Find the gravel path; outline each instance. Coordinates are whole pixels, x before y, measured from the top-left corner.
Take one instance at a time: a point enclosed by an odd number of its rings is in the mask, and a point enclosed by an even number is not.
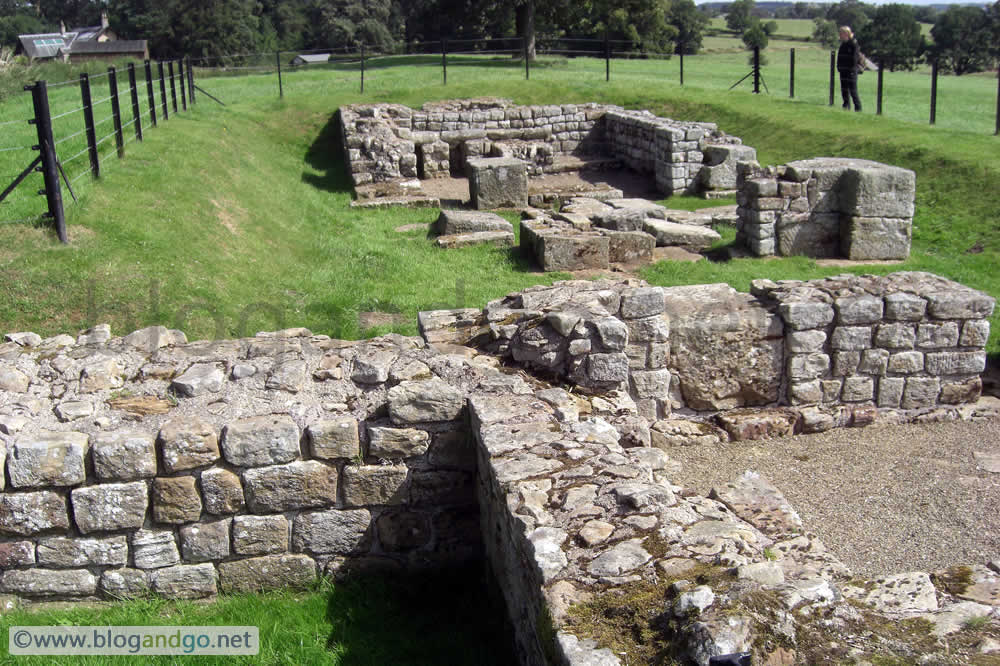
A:
[[[825,433],[774,440],[673,448],[667,453],[684,466],[675,482],[703,493],[739,477],[747,468],[756,471],[780,489],[800,515],[807,531],[815,532],[827,547],[857,574],[868,577],[918,570],[931,571],[953,565],[981,563],[1000,559],[1000,474],[984,470],[974,457],[974,452],[1000,454],[1000,420],[988,419],[971,422],[837,429]]]

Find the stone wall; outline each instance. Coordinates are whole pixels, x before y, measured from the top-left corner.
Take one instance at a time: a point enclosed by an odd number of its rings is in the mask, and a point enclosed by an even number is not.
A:
[[[361,567],[399,569],[446,566],[481,553],[474,489],[475,458],[465,419],[465,390],[474,373],[456,379],[462,364],[427,349],[421,340],[396,336],[358,343],[333,340],[300,329],[241,340],[186,343],[182,334],[158,326],[115,339],[105,326],[73,337],[63,335],[43,340],[32,334],[16,334],[0,350],[0,463],[5,465],[7,483],[0,488],[0,592],[30,599],[139,596],[150,591],[168,598],[197,598],[227,592],[309,584],[317,576]]]
[[[816,158],[792,162],[776,168],[762,169],[753,162],[741,163],[738,168],[739,239],[757,256],[791,256],[832,257],[843,256],[853,260],[878,260],[907,259],[910,250],[915,191],[915,174],[911,171],[866,160],[839,158]]]
[[[605,158],[611,157],[638,171],[654,175],[657,188],[664,194],[708,190],[732,195],[736,185],[736,162],[755,159],[755,151],[710,123],[695,123],[659,118],[646,111],[627,111],[620,107],[593,103],[535,106],[519,106],[501,98],[426,103],[419,111],[391,104],[342,106],[339,113],[348,169],[356,186],[399,179],[447,176],[450,172],[463,173],[466,160],[477,157],[512,157],[526,161],[530,176],[586,168],[590,159],[600,168],[612,167]]]

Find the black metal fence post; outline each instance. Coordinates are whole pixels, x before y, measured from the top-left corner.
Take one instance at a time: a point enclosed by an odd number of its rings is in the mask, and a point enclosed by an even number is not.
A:
[[[604,39],[606,67],[606,82],[610,82],[610,43],[608,31],[605,31]]]
[[[165,121],[169,119],[169,114],[167,102],[165,78],[164,77],[164,67],[162,62],[158,62],[159,85],[161,94],[161,107],[163,118]]]
[[[794,47],[790,49],[790,67],[789,90],[789,97],[794,98],[795,70],[795,49]]]
[[[995,131],[995,135],[1000,135],[1000,69],[998,69],[997,78],[998,83],[997,88],[997,101],[996,112]]]
[[[679,55],[679,74],[680,86],[684,86],[684,46],[682,43]]]
[[[754,94],[760,94],[760,49],[756,45],[753,50],[753,90]]]
[[[183,60],[181,58],[178,62],[178,75],[182,109],[183,111],[187,111],[187,103],[184,64]]]
[[[178,112],[178,108],[173,61],[169,61],[168,64],[169,79],[172,107],[175,114]]]
[[[836,67],[836,51],[831,51],[830,55],[829,76],[829,106],[834,106],[835,77]]]
[[[522,38],[522,48],[524,57],[525,67],[525,76],[526,80],[530,80],[530,69],[529,62],[528,43],[527,38]]]
[[[190,59],[188,56],[187,61],[188,65],[187,68],[187,72],[189,91],[189,96],[191,104],[194,105],[196,103],[195,94],[195,87],[194,80],[193,67]]]
[[[884,67],[882,63],[879,63],[877,81],[877,115],[882,115],[883,107],[883,83]]]
[[[95,178],[100,178],[100,168],[92,106],[92,99],[88,73],[80,73],[80,80],[81,94],[85,123],[85,130],[92,173]]]
[[[54,144],[46,81],[38,81],[31,87],[34,110],[34,122],[36,126],[44,184],[44,190],[38,193],[46,196],[48,207],[48,216],[53,220],[59,240],[63,243],[68,243],[64,212],[62,201],[57,158]]]
[[[137,82],[134,63],[128,63],[128,74],[130,89],[130,96],[133,118],[134,131],[137,141],[143,141],[142,130],[142,124],[140,114],[139,100],[137,86]]]
[[[362,42],[360,50],[361,54],[361,84],[360,91],[363,95],[364,91],[365,71],[365,46],[363,42]]]
[[[936,121],[937,86],[938,82],[938,63],[936,59],[931,64],[932,69],[931,74],[932,78],[931,83],[930,118],[930,124],[934,125]]]
[[[446,38],[441,40],[442,58],[443,80],[443,85],[447,85],[447,42]]]
[[[145,60],[144,65],[148,102],[151,124],[155,128],[157,124],[155,94],[154,89],[151,64],[149,60]]]
[[[109,84],[112,108],[112,114],[117,154],[120,159],[124,158],[124,141],[122,124],[120,103],[118,95],[117,75],[115,67],[109,67],[108,72]]]
[[[281,65],[280,55],[280,51],[276,51],[276,60],[277,72],[279,87],[279,98],[283,98],[283,87]]]

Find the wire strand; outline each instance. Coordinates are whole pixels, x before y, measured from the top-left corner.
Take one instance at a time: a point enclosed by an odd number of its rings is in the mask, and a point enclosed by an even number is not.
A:
[[[31,146],[23,146],[21,147],[16,147],[0,148],[0,153],[6,152],[10,152],[22,150],[31,150]]]
[[[87,129],[83,129],[58,140],[55,141],[55,145],[59,145],[67,141],[77,137],[85,133]]]
[[[62,159],[62,164],[65,165],[71,162],[89,151],[89,148],[85,148],[76,154],[67,159]]]
[[[85,110],[86,107],[81,106],[69,111],[53,116],[51,116],[51,120],[56,120],[75,113]]]

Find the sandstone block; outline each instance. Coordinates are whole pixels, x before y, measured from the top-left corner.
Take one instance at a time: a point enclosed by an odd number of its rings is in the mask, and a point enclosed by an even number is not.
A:
[[[624,231],[620,232],[608,231],[603,233],[609,238],[609,262],[616,263],[648,262],[652,260],[654,249],[656,245],[655,237],[641,231]]]
[[[65,499],[53,491],[41,491],[22,493],[0,493],[0,533],[15,536],[28,536],[51,530],[68,528],[70,523]]]
[[[865,326],[839,326],[834,329],[830,339],[831,349],[848,351],[869,349],[872,345],[872,329]]]
[[[306,555],[298,554],[285,555],[272,555],[220,563],[219,568],[219,579],[222,590],[227,593],[246,593],[269,589],[290,588],[307,588],[316,580],[317,568],[315,561]]]
[[[77,538],[55,537],[40,539],[37,548],[38,564],[54,568],[70,568],[94,566],[122,566],[128,563],[128,545],[126,536],[114,536],[105,538]]]
[[[792,329],[799,330],[821,328],[831,323],[834,318],[834,309],[831,304],[820,302],[784,302],[779,305],[778,311],[784,322]]]
[[[475,209],[482,210],[512,207],[527,207],[528,182],[527,177],[527,164],[520,159],[502,158],[475,158],[467,160],[466,167],[472,204]]]
[[[131,535],[131,542],[134,566],[141,569],[156,569],[175,565],[180,562],[180,558],[172,530],[140,529]]]
[[[913,349],[916,339],[916,327],[911,324],[894,323],[892,324],[881,324],[876,328],[875,341],[875,346],[891,349]]]
[[[342,482],[345,505],[355,507],[373,505],[391,505],[407,503],[407,485],[408,467],[401,465],[346,465],[343,470]]]
[[[796,354],[788,356],[788,365],[787,370],[789,378],[794,381],[810,380],[818,378],[825,374],[829,370],[830,364],[830,358],[828,355],[819,353],[812,353],[810,354]]]
[[[814,213],[784,214],[776,227],[776,232],[778,253],[783,256],[838,257],[841,237],[840,216],[834,213]]]
[[[514,229],[510,222],[495,213],[476,211],[452,210],[442,210],[435,224],[435,230],[438,235],[464,234],[472,232],[493,231],[499,231],[513,233]]]
[[[924,369],[924,353],[913,351],[892,354],[889,359],[887,368],[890,373],[911,374],[919,372]]]
[[[898,408],[901,404],[902,398],[905,386],[905,378],[900,378],[883,377],[879,379],[877,407]]]
[[[907,409],[930,407],[935,405],[940,391],[940,383],[938,377],[907,377],[901,404],[902,408]]]
[[[853,376],[845,378],[842,391],[842,400],[846,402],[856,402],[872,400],[874,396],[874,380],[870,377]]]
[[[834,363],[833,368],[833,375],[840,377],[856,374],[861,360],[861,352],[855,351],[840,351],[833,354]]]
[[[71,493],[73,512],[76,524],[81,533],[136,528],[142,527],[145,519],[148,502],[148,492],[146,483],[141,481],[117,484],[104,484],[74,489]]]
[[[866,349],[862,354],[861,362],[858,367],[859,372],[871,375],[882,375],[886,373],[887,369],[888,360],[890,356],[890,351],[883,349]]]
[[[123,385],[124,381],[121,368],[115,359],[106,358],[84,366],[81,371],[79,386],[80,393],[91,393],[108,389],[117,388]]]
[[[266,516],[238,516],[233,519],[233,548],[235,553],[241,555],[261,555],[287,552],[289,539],[289,523],[285,515],[268,515]]]
[[[30,384],[30,378],[18,369],[10,367],[4,367],[0,369],[0,391],[4,391],[14,393],[26,393]]]
[[[838,298],[833,302],[837,313],[837,325],[853,326],[863,324],[870,324],[880,321],[883,316],[883,299],[875,296],[851,296]]]
[[[886,319],[904,321],[921,321],[927,309],[927,301],[919,296],[905,292],[896,292],[888,294],[884,297]]]
[[[196,521],[200,518],[202,508],[201,499],[196,487],[196,479],[192,476],[166,477],[154,479],[152,483],[153,511],[154,521],[162,523],[177,524]]]
[[[265,390],[280,390],[292,393],[296,393],[302,390],[306,380],[307,372],[306,363],[298,359],[292,359],[279,364],[274,368],[265,381]]]
[[[247,506],[255,513],[275,513],[304,508],[328,506],[337,503],[337,468],[317,461],[298,461],[288,464],[247,470],[243,476],[246,488]]]
[[[366,551],[371,538],[370,530],[372,519],[371,513],[363,508],[351,510],[337,510],[304,512],[295,517],[292,533],[292,543],[294,551],[327,554],[348,555]]]
[[[139,598],[147,595],[149,591],[149,584],[147,572],[139,569],[123,568],[107,570],[102,573],[99,584],[99,588],[103,596],[115,599],[130,599]]]
[[[950,291],[941,291],[932,293],[927,296],[928,306],[928,313],[933,317],[940,319],[975,319],[988,317],[992,314],[996,299],[986,294],[972,289],[957,289]]]
[[[625,319],[632,319],[658,315],[664,311],[664,297],[662,289],[655,287],[639,287],[627,289],[622,292],[621,305],[621,316]]]
[[[271,415],[243,419],[226,425],[223,430],[221,443],[224,457],[233,465],[249,467],[286,463],[296,459],[299,453],[299,429],[289,416]]]
[[[149,574],[150,586],[152,591],[158,595],[168,599],[199,599],[216,596],[218,592],[215,567],[209,563],[204,564],[171,566],[157,569]]]
[[[423,455],[427,451],[430,440],[430,434],[426,431],[413,428],[395,428],[368,426],[369,443],[368,448],[368,455],[387,460],[400,460],[409,457]]]
[[[610,260],[610,239],[606,236],[594,234],[577,234],[567,235],[546,233],[537,236],[535,248],[536,258],[544,271],[570,271],[608,268]]]
[[[655,238],[656,246],[660,247],[679,246],[689,248],[695,251],[707,250],[714,242],[721,240],[721,236],[710,228],[706,227],[646,218],[641,230]]]
[[[238,476],[229,470],[214,468],[201,473],[201,486],[205,510],[209,513],[216,515],[231,514],[239,512],[243,509],[245,502],[242,484]]]
[[[91,443],[91,454],[95,474],[100,480],[119,481],[128,481],[155,476],[157,471],[156,449],[153,436],[137,431],[114,431],[116,432],[99,433],[94,436]]]
[[[184,526],[179,530],[181,554],[185,562],[205,562],[224,559],[230,556],[230,518],[215,521],[198,523]]]
[[[822,352],[823,346],[826,342],[827,336],[823,330],[812,329],[800,331],[795,330],[787,332],[786,339],[786,345],[789,352],[794,353],[807,353]]]
[[[632,371],[631,378],[635,395],[641,398],[665,398],[668,393],[672,376],[668,370],[662,369],[661,370],[643,371]]]
[[[27,569],[28,570],[7,570],[0,579],[0,591],[20,596],[37,598],[82,597],[95,595],[97,588],[97,578],[86,569],[71,570]]]
[[[330,459],[354,459],[360,452],[360,445],[358,423],[353,417],[341,417],[334,419],[318,422],[307,427],[306,432],[312,454],[315,458]]]
[[[489,245],[500,248],[506,248],[515,246],[515,237],[513,232],[503,231],[482,231],[438,236],[435,241],[436,246],[446,249],[453,249],[483,245]]]
[[[917,326],[917,347],[922,349],[931,348],[953,347],[957,345],[959,337],[959,331],[958,322],[953,321],[934,323],[922,323]]]
[[[841,231],[841,252],[849,259],[855,261],[888,260],[901,260],[909,257],[912,234],[912,218],[872,217],[857,217],[853,216],[848,218]]]
[[[587,377],[594,382],[612,382],[616,383],[627,381],[629,376],[629,363],[627,355],[623,353],[591,353],[587,359]]]
[[[970,320],[963,323],[959,344],[966,347],[981,347],[985,346],[989,338],[990,324],[988,320],[983,319],[979,320]]]
[[[36,553],[35,543],[31,541],[14,541],[0,543],[0,570],[8,569],[17,567],[34,565],[36,561],[35,551]]]
[[[89,446],[89,437],[85,434],[77,432],[56,432],[42,431],[34,435],[21,437],[16,441],[7,458],[7,468],[11,484],[15,488],[46,486],[69,486],[82,483],[86,480],[85,459]]]
[[[395,424],[405,424],[425,422],[451,421],[460,417],[465,404],[465,397],[462,392],[436,377],[431,380],[403,382],[391,388],[388,393],[390,419]]]
[[[177,394],[186,397],[195,397],[209,393],[218,393],[222,388],[225,378],[223,371],[215,363],[197,363],[172,381],[171,388]]]
[[[194,417],[193,419],[177,419],[169,421],[161,427],[158,438],[165,470],[169,473],[176,472],[212,464],[219,459],[220,455],[216,428],[211,423]]]
[[[984,351],[975,352],[944,352],[928,353],[925,358],[925,368],[928,373],[934,375],[958,375],[981,374],[986,368],[986,355]]]

